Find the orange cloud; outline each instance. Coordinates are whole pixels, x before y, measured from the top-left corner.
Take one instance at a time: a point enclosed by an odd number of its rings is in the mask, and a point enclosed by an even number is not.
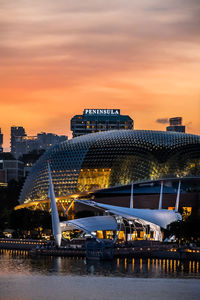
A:
[[[0,51],[0,91],[1,119],[0,126],[4,134],[5,147],[9,147],[9,127],[14,124],[24,126],[29,134],[35,134],[41,131],[49,131],[70,135],[70,118],[75,114],[81,113],[85,107],[102,108],[100,107],[120,108],[123,114],[130,114],[135,121],[135,129],[152,129],[165,130],[165,125],[156,123],[157,119],[165,117],[182,116],[184,123],[193,123],[188,128],[188,132],[199,133],[200,99],[200,33],[199,4],[197,0],[176,0],[170,1],[150,0],[139,0],[81,1],[65,0],[51,1],[47,0],[39,1],[31,0],[27,2],[19,0],[17,1],[0,1],[0,36],[1,40]]]

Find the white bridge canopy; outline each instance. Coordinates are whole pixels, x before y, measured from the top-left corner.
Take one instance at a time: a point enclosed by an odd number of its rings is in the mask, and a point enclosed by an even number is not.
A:
[[[117,223],[114,217],[110,216],[94,216],[96,217],[91,217],[76,219],[68,221],[62,222],[60,224],[62,232],[63,231],[78,229],[83,231],[87,233],[90,233],[96,231],[113,230],[117,230]]]
[[[133,220],[137,219],[137,218],[154,224],[166,229],[167,227],[170,223],[178,221],[182,219],[180,214],[177,212],[173,210],[161,209],[138,209],[130,208],[115,206],[99,203],[93,201],[81,200],[75,200],[78,202],[87,205],[104,209],[105,210],[116,215],[123,217],[129,220]]]

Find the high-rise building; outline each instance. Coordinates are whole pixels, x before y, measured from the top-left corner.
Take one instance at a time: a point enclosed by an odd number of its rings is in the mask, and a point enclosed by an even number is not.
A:
[[[37,134],[38,148],[39,149],[47,149],[52,146],[53,146],[58,143],[65,141],[69,138],[68,137],[63,135],[62,136],[58,136],[58,135],[51,133],[47,133],[43,132],[39,134]]]
[[[133,120],[127,115],[121,115],[119,109],[84,109],[83,114],[84,115],[75,115],[71,120],[71,129],[73,133],[73,138],[76,137],[87,134],[92,133],[104,131],[114,130],[129,129],[133,129]]]
[[[63,135],[61,136],[51,133],[47,133],[43,132],[39,134],[36,135],[38,136],[27,136],[27,135],[24,128],[22,127],[13,127],[15,126],[11,127],[11,152],[15,158],[17,158],[21,157],[25,154],[27,154],[35,150],[37,151],[43,149],[45,150],[54,145],[68,139],[68,137]]]
[[[0,187],[3,186],[7,185],[7,184],[9,181],[15,179],[13,180],[19,181],[24,175],[24,163],[21,161],[15,159],[11,153],[7,153],[3,152],[5,153],[0,153]]]
[[[15,137],[15,157],[18,158],[34,150],[38,150],[38,141],[36,136],[18,136],[20,137]]]
[[[18,155],[16,151],[16,148],[17,138],[20,139],[20,138],[23,139],[23,137],[27,136],[24,128],[20,126],[12,126],[11,129],[11,153],[12,153],[14,157],[18,157]]]
[[[166,131],[181,132],[184,132],[185,134],[185,127],[186,126],[182,125],[182,117],[173,117],[175,118],[170,118],[169,121],[170,123],[170,127],[169,125],[166,129]]]
[[[3,152],[3,146],[2,148],[3,142],[3,134],[1,132],[1,127],[0,130],[0,152]]]

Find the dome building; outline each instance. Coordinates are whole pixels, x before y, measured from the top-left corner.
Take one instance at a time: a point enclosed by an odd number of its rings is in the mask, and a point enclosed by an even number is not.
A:
[[[49,187],[47,161],[50,161],[55,192],[56,197],[66,201],[74,194],[80,194],[84,192],[91,192],[96,190],[126,185],[132,182],[137,182],[155,180],[165,178],[173,178],[195,176],[200,176],[200,136],[181,133],[140,130],[114,130],[110,131],[102,132],[82,136],[60,143],[51,148],[44,153],[32,168],[26,180],[20,196],[20,203],[25,203],[29,206],[35,203],[47,203],[48,185]]]

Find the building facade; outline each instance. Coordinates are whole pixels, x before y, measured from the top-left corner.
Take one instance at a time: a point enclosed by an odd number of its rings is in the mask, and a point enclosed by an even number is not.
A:
[[[175,118],[171,118],[169,119],[170,127],[169,125],[166,129],[166,131],[178,132],[182,132],[185,133],[185,127],[186,126],[182,125],[182,117],[173,117]]]
[[[71,127],[73,138],[76,137],[91,133],[106,131],[111,130],[133,129],[133,120],[127,115],[121,115],[119,109],[84,109],[83,114],[81,115],[75,115],[71,120]]]
[[[55,134],[51,133],[47,133],[43,132],[38,134],[37,135],[38,149],[47,149],[52,146],[53,146],[58,143],[65,141],[69,138],[68,137],[64,135],[59,136]]]
[[[34,150],[37,150],[38,148],[38,144],[37,137],[35,136],[20,136],[15,138],[15,157],[18,158]]]
[[[69,137],[63,135],[61,136],[51,133],[47,133],[43,132],[36,135],[38,136],[27,136],[23,127],[12,127],[11,130],[11,152],[15,158],[17,158],[21,157],[25,154],[27,154],[33,151],[38,151],[43,149],[45,150],[52,146],[56,145],[56,144],[67,140],[68,138]]]
[[[20,198],[20,203],[47,199],[48,190],[49,184],[48,180],[47,161],[50,161],[51,168],[56,197],[68,197],[69,195],[101,189],[129,184],[133,182],[153,180],[164,178],[175,178],[200,175],[200,136],[188,134],[154,131],[132,130],[112,130],[114,131],[101,132],[72,139],[51,148],[42,155],[33,167],[24,185]]]
[[[15,179],[13,180],[19,181],[24,175],[24,163],[18,160],[12,159],[13,160],[0,159],[0,185],[2,185],[7,184],[10,180]]]
[[[17,138],[21,139],[26,136],[27,136],[25,130],[22,126],[12,126],[11,129],[11,152],[14,157],[17,158],[18,156],[17,152],[18,152],[17,148],[15,147],[17,147],[16,143],[17,145]]]

